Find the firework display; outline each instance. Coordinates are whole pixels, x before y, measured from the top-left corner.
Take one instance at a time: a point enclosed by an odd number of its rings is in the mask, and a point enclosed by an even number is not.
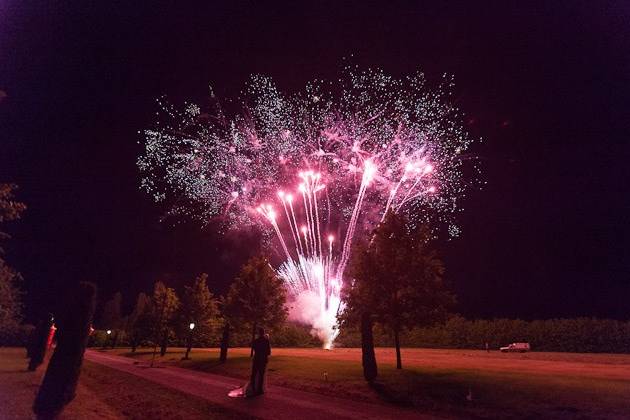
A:
[[[348,68],[336,83],[310,82],[302,92],[284,96],[268,77],[254,76],[238,100],[230,104],[235,110],[229,112],[213,97],[207,111],[191,103],[179,110],[160,99],[160,114],[154,126],[144,131],[144,152],[137,162],[143,176],[141,186],[159,202],[166,202],[172,214],[182,214],[203,220],[220,219],[229,229],[256,223],[267,234],[269,246],[284,260],[276,270],[285,283],[292,300],[291,317],[309,324],[329,349],[337,335],[336,316],[342,305],[340,293],[355,236],[369,233],[388,211],[404,212],[412,223],[429,222],[433,226],[447,227],[450,235],[458,235],[453,216],[459,211],[457,202],[469,185],[462,174],[465,153],[472,141],[462,126],[460,113],[450,99],[452,83],[446,76],[437,88],[429,88],[422,73],[402,79],[390,77],[380,70],[363,71]]]

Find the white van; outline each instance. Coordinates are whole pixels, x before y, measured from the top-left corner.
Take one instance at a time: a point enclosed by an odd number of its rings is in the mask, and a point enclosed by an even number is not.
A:
[[[520,352],[522,353],[527,352],[531,350],[530,345],[529,343],[525,342],[515,342],[517,343],[512,343],[505,347],[501,347],[500,350],[502,352]]]

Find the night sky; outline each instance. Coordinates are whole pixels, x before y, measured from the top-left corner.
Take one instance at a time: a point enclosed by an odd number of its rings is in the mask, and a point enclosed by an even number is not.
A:
[[[205,2],[195,5],[131,2],[30,2],[5,0],[0,3],[0,88],[8,95],[0,103],[0,181],[20,184],[19,197],[29,208],[21,222],[11,224],[6,259],[25,276],[27,312],[30,319],[53,306],[65,289],[80,280],[96,281],[103,299],[120,289],[129,308],[139,291],[150,291],[156,279],[179,287],[201,271],[210,273],[212,290],[222,293],[251,248],[243,235],[226,239],[189,222],[175,228],[159,222],[162,211],[140,190],[136,159],[141,150],[139,132],[153,121],[156,97],[165,94],[174,102],[205,100],[210,83],[219,97],[235,97],[252,72],[270,75],[286,92],[298,89],[311,78],[335,79],[346,59],[364,67],[380,67],[397,77],[422,69],[431,81],[446,73],[455,75],[457,104],[466,112],[466,124],[473,136],[484,139],[472,149],[481,161],[485,189],[468,194],[460,220],[462,236],[443,247],[448,279],[459,296],[458,312],[470,317],[503,316],[529,318],[576,316],[630,318],[630,145],[630,5],[626,2],[586,2],[572,1],[480,3],[443,6],[441,2],[330,2]]]

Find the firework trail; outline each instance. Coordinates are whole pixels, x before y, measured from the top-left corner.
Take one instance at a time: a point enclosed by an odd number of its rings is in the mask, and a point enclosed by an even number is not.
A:
[[[347,68],[338,84],[317,81],[308,83],[304,91],[290,96],[282,95],[269,78],[254,75],[237,103],[238,110],[230,115],[220,107],[213,94],[209,113],[203,112],[199,106],[187,103],[181,111],[159,99],[162,113],[154,127],[144,131],[144,152],[137,162],[143,176],[141,186],[159,202],[168,202],[171,213],[199,217],[205,221],[218,218],[232,228],[256,223],[267,233],[268,243],[285,260],[278,268],[278,274],[285,283],[293,300],[292,318],[310,324],[329,349],[337,335],[336,316],[342,305],[340,293],[354,238],[367,233],[390,211],[406,213],[412,223],[429,222],[434,226],[447,226],[450,234],[456,237],[458,230],[453,221],[458,210],[457,200],[469,186],[462,175],[463,155],[472,142],[460,123],[462,117],[450,101],[451,81],[447,77],[437,89],[428,88],[422,73],[401,80],[390,77],[381,71],[361,71]]]

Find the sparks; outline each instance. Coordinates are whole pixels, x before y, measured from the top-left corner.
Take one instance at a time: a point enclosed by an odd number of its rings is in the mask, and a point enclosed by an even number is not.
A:
[[[198,217],[205,221],[219,218],[228,228],[256,224],[266,233],[267,242],[283,260],[278,271],[298,309],[293,318],[310,324],[327,347],[331,347],[338,332],[335,327],[337,312],[343,308],[340,296],[355,237],[369,233],[388,211],[405,213],[412,223],[427,222],[452,234],[460,232],[454,223],[458,199],[474,180],[465,180],[462,174],[465,152],[473,141],[463,129],[462,116],[449,99],[452,84],[449,78],[437,89],[429,89],[422,73],[400,80],[390,77],[379,70],[362,72],[349,69],[336,87],[320,82],[309,83],[304,91],[290,96],[281,94],[270,78],[254,76],[244,92],[241,112],[229,116],[217,103],[209,113],[214,118],[200,118],[199,107],[190,105],[179,111],[171,105],[163,105],[163,117],[154,128],[145,130],[144,154],[137,161],[143,176],[141,186],[158,200],[172,203],[171,213]]]

